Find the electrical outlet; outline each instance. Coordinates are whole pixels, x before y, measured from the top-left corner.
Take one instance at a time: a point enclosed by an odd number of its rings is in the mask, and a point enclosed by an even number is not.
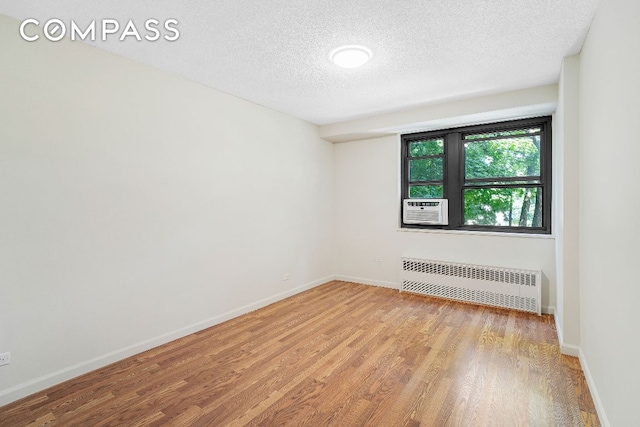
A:
[[[6,365],[10,363],[10,352],[7,352],[0,354],[0,366]]]
[[[378,263],[383,263],[384,261],[383,257],[381,256],[376,256],[375,258],[375,262]]]
[[[284,274],[283,277],[283,281],[288,281],[290,278],[290,274],[286,273],[288,274]]]

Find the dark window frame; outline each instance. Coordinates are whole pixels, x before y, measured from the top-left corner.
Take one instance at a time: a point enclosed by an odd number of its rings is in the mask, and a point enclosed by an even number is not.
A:
[[[401,228],[410,229],[430,229],[475,231],[507,233],[542,234],[551,234],[552,230],[551,222],[552,218],[551,208],[552,198],[552,116],[515,120],[486,124],[407,134],[401,135],[401,201],[409,197],[409,184],[415,185],[417,181],[409,182],[409,162],[412,158],[409,154],[409,146],[410,142],[423,141],[427,139],[444,138],[443,173],[443,198],[448,199],[449,209],[449,225],[431,225],[403,224],[402,219],[402,203],[400,203],[400,218]],[[540,127],[540,173],[539,184],[531,182],[523,184],[505,184],[504,188],[525,187],[531,186],[542,188],[542,227],[536,227],[469,225],[463,223],[463,196],[465,188],[474,188],[465,183],[465,145],[464,135],[471,134],[497,132],[519,129],[524,127]],[[506,177],[503,181],[513,180],[524,181],[531,180],[527,177]],[[493,184],[484,188],[497,188],[501,186]]]

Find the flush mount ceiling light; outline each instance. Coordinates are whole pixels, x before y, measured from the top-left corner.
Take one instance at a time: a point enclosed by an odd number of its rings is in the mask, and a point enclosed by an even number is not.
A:
[[[330,54],[330,59],[337,65],[344,68],[355,68],[363,65],[370,60],[372,54],[371,50],[363,46],[355,45],[347,45],[334,49]]]

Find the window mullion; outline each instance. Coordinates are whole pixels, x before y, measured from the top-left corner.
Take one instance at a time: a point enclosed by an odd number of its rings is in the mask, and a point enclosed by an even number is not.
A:
[[[463,177],[460,176],[460,165],[462,165],[461,134],[457,132],[446,134],[445,141],[445,168],[444,172],[446,176],[444,191],[445,198],[448,198],[449,220],[449,228],[458,228],[462,223],[462,187]]]

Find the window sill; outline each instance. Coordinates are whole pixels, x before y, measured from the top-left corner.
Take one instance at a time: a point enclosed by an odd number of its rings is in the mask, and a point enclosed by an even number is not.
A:
[[[544,239],[555,239],[555,234],[536,234],[518,233],[498,232],[463,230],[453,230],[431,229],[399,228],[397,228],[397,232],[408,232],[440,234],[469,235],[500,237],[521,238]]]

